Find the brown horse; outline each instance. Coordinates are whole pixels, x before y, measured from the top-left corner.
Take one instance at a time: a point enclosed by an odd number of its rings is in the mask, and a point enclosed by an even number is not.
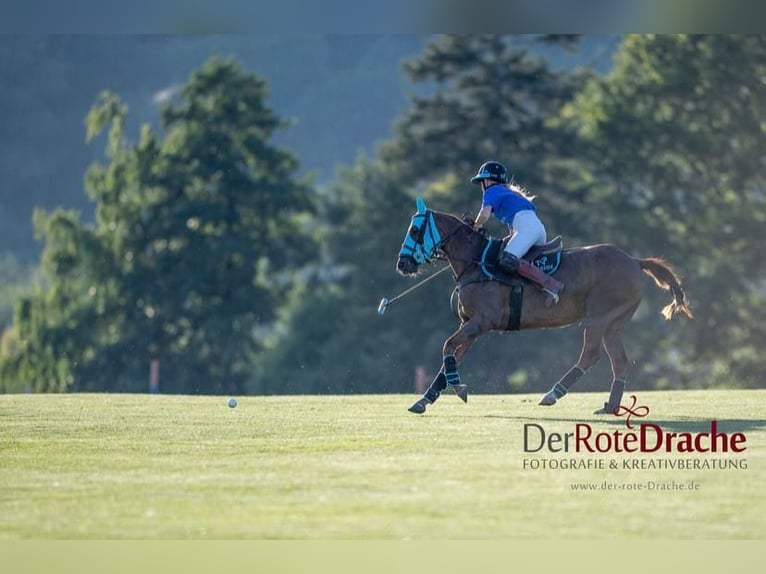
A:
[[[540,405],[553,405],[566,394],[574,383],[600,359],[602,346],[609,356],[613,375],[609,398],[594,414],[613,413],[622,399],[629,362],[621,337],[621,331],[630,320],[642,300],[644,283],[643,274],[649,275],[660,288],[671,291],[674,300],[661,311],[668,321],[678,311],[692,318],[685,293],[678,277],[669,265],[659,258],[636,259],[613,245],[605,244],[569,249],[562,252],[556,278],[566,285],[557,305],[548,304],[544,293],[536,289],[525,289],[521,305],[517,284],[522,284],[520,277],[508,280],[492,275],[485,260],[489,241],[485,234],[457,217],[428,209],[419,197],[417,207],[398,257],[397,270],[401,275],[414,276],[420,265],[438,256],[446,258],[456,279],[458,296],[457,311],[462,324],[443,344],[443,367],[422,397],[408,409],[421,415],[449,386],[466,402],[469,390],[460,381],[457,366],[478,337],[489,331],[564,327],[580,320],[584,326],[584,341],[579,359],[541,399]],[[519,312],[514,317],[514,302]]]

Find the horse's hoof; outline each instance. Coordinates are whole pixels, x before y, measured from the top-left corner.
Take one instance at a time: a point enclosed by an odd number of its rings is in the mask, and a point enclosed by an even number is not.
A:
[[[604,403],[603,407],[598,409],[593,412],[594,415],[605,415],[614,414],[614,411],[615,407],[611,407],[606,403]]]
[[[539,403],[538,402],[539,406],[550,406],[554,405],[557,401],[556,396],[551,392],[550,392],[543,396]]]
[[[417,414],[424,414],[426,411],[426,406],[432,402],[427,399],[421,398],[408,408],[408,411]]]
[[[464,384],[460,384],[453,387],[454,390],[458,397],[466,404],[468,400],[468,385]]]

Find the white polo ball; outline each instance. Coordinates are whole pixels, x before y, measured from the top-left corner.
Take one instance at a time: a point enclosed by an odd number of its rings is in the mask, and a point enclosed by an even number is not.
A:
[[[231,408],[235,408],[237,405],[237,401],[236,399],[232,397],[233,398],[229,398],[228,402],[228,406]]]

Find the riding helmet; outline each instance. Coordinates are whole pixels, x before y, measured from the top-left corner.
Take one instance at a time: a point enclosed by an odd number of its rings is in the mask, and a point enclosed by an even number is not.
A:
[[[495,161],[488,161],[481,165],[476,175],[471,178],[471,183],[479,183],[481,180],[486,179],[500,183],[509,183],[510,179],[506,168],[502,163]]]

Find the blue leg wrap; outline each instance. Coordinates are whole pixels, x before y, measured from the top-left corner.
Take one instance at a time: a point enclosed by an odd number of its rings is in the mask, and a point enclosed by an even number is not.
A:
[[[447,385],[451,386],[455,386],[460,384],[460,377],[457,369],[457,365],[456,360],[454,355],[445,355],[443,359],[444,371],[446,378]]]
[[[446,378],[443,372],[439,372],[429,387],[424,394],[423,397],[427,399],[432,403],[436,401],[439,397],[441,393],[447,386]]]
[[[567,387],[560,383],[556,383],[552,389],[554,396],[558,399],[562,397],[567,394],[568,390]]]

